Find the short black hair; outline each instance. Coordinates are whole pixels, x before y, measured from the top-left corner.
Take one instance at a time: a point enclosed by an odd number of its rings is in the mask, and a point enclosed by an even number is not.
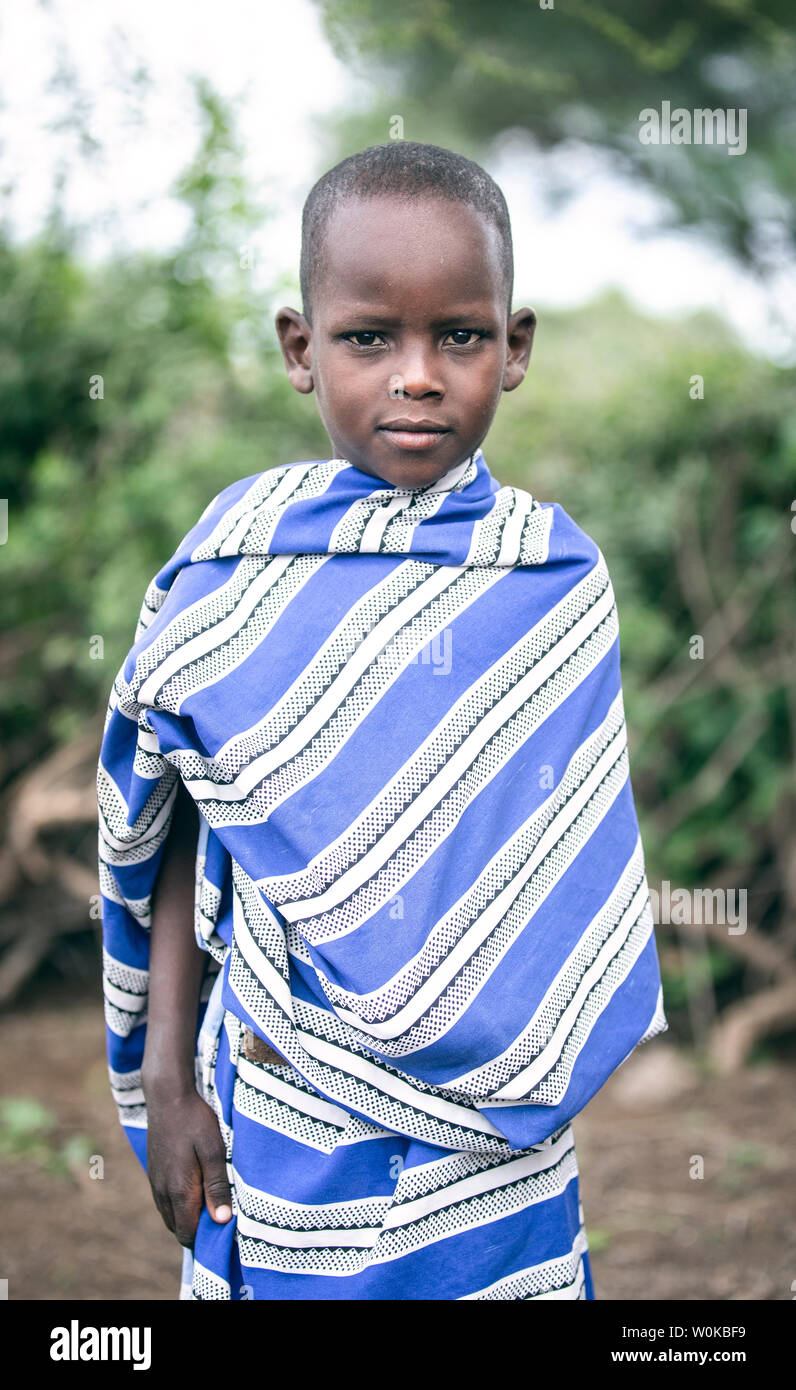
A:
[[[311,324],[312,294],[322,266],[327,226],[334,211],[346,201],[382,195],[410,198],[424,195],[466,204],[478,211],[496,228],[499,235],[501,260],[509,313],[513,289],[513,247],[509,215],[505,197],[496,183],[480,165],[462,155],[436,145],[405,141],[392,141],[370,147],[343,160],[325,173],[310,190],[303,207],[300,282],[304,315]]]

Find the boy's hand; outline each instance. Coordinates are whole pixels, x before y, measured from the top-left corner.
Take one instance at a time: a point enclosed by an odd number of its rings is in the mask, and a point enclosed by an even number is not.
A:
[[[156,1205],[167,1227],[183,1246],[192,1247],[204,1197],[211,1216],[222,1225],[232,1217],[231,1193],[227,1176],[225,1152],[215,1113],[194,1088],[163,1094],[162,1088],[145,1088],[148,1118],[147,1171]]]

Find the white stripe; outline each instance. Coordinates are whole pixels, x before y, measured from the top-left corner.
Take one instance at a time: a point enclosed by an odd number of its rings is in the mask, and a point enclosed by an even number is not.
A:
[[[459,1106],[432,1092],[420,1092],[413,1086],[356,1054],[298,1028],[297,1034],[303,1046],[309,1054],[327,1063],[341,1073],[357,1077],[389,1097],[399,1100],[424,1113],[433,1115],[452,1124],[501,1138],[501,1134],[490,1121],[476,1111]],[[306,1011],[310,1013],[312,1006],[305,1006]]]
[[[141,1076],[140,1067],[128,1072],[119,1072],[108,1066],[108,1072],[111,1085],[120,1091],[128,1089],[135,1089],[140,1086],[140,1078]]]
[[[492,1092],[494,1081],[490,1074],[504,1065],[509,1065],[522,1054],[523,1050],[530,1049],[535,1057],[547,1033],[546,1014],[557,995],[569,995],[571,987],[567,980],[578,967],[578,958],[588,954],[593,938],[602,934],[606,920],[611,916],[618,902],[625,896],[630,883],[643,871],[643,859],[639,837],[632,854],[607,900],[583,931],[548,988],[528,1024],[503,1053],[447,1083],[451,1086],[465,1085],[469,1089]],[[625,941],[639,910],[634,904],[643,903],[643,894],[647,892],[645,880],[617,922],[602,949],[615,939],[617,951]],[[580,977],[580,985],[586,976]]]
[[[128,1116],[121,1114],[119,1118],[121,1123],[126,1127],[135,1129],[146,1130],[147,1126],[146,1116]]]
[[[532,811],[518,831],[497,848],[477,877],[429,931],[420,949],[374,990],[359,993],[336,984],[315,964],[296,927],[289,925],[285,933],[289,952],[314,967],[331,1002],[336,1006],[349,1007],[359,1019],[373,1019],[408,1002],[424,977],[440,957],[450,949],[451,940],[460,938],[467,918],[474,915],[480,902],[486,903],[492,892],[492,885],[513,875],[541,836],[545,824],[588,775],[588,769],[623,729],[624,721],[621,700],[618,696],[611,705],[602,723],[586,737],[572,755],[563,775],[549,797]]]
[[[503,529],[501,547],[496,563],[500,566],[508,566],[516,563],[519,553],[521,535],[528,515],[532,508],[533,499],[529,493],[522,488],[517,487],[513,489],[514,498],[511,513]]]
[[[190,639],[181,643],[157,665],[139,689],[138,698],[143,705],[154,706],[160,689],[178,672],[188,665],[198,661],[211,650],[220,646],[233,637],[251,616],[253,611],[291,563],[292,556],[276,556],[268,566],[247,585],[231,614]],[[185,700],[204,687],[215,683],[219,679],[216,672],[205,681],[192,681],[190,688],[176,705],[175,712],[179,714]],[[183,622],[189,610],[183,610],[174,618],[173,623]],[[171,623],[162,634],[165,644],[169,639]],[[271,625],[277,620],[278,613],[274,612]],[[208,596],[198,602],[206,605]]]
[[[256,1238],[288,1249],[354,1247],[370,1249],[376,1244],[380,1234],[379,1229],[354,1229],[346,1231],[291,1231],[269,1225],[250,1218],[240,1211],[237,1218],[237,1229],[241,1235]]]
[[[507,490],[502,489],[491,495],[491,504],[485,517],[476,519],[473,524],[470,542],[466,559],[467,564],[476,564],[484,544],[484,536],[495,526],[496,518],[505,515],[510,498]]]
[[[306,1064],[295,1052],[296,1039],[310,1057],[323,1062],[346,1075],[358,1077],[381,1093],[409,1104],[415,1109],[430,1113],[459,1126],[500,1137],[498,1130],[476,1110],[462,1108],[431,1093],[419,1094],[415,1087],[359,1056],[305,1031],[298,1026],[290,1033],[287,1050],[278,1038],[282,1053],[303,1077]],[[335,1016],[293,998],[289,985],[276,971],[253,939],[246,923],[239,895],[234,892],[234,936],[239,951],[263,985],[267,994],[295,1021],[303,1012],[308,1022],[316,1013],[339,1023]],[[242,1005],[251,1013],[251,1002],[241,999]],[[231,987],[238,997],[230,976]],[[310,1086],[311,1078],[304,1076]]]
[[[259,510],[267,513],[278,508],[291,497],[303,481],[312,465],[308,462],[288,468],[275,489],[264,502],[257,503],[250,509],[243,512],[235,526],[220,546],[219,556],[228,556],[236,554]],[[281,513],[277,512],[266,534],[263,549],[266,552],[276,526],[281,518]]]
[[[133,993],[140,993],[148,988],[149,973],[147,969],[138,969],[123,962],[112,956],[107,948],[103,947],[102,956],[104,974],[111,980],[116,973],[117,978],[122,978],[134,986]],[[117,988],[124,987],[117,984]]]
[[[137,655],[133,672],[129,681],[123,678],[123,667],[116,679],[121,682],[126,700],[140,712],[146,702],[156,708],[157,700],[144,701],[142,692],[157,670],[178,658],[181,648],[180,644],[169,654],[169,647],[173,646],[176,628],[188,634],[192,629],[195,636],[183,638],[184,645],[192,644],[205,638],[211,650],[213,643],[214,627],[203,633],[209,615],[227,603],[239,604],[244,597],[249,583],[248,575],[266,573],[270,565],[266,559],[242,556],[228,578],[215,589],[211,589],[179,610],[160,633]]]
[[[564,1290],[551,1290],[531,1296],[535,1300],[577,1299],[585,1278],[582,1257],[588,1249],[585,1231],[581,1228],[574,1240],[571,1251],[565,1255],[514,1272],[475,1292],[465,1296],[461,1301],[480,1299],[486,1300],[498,1296],[504,1290],[506,1300],[514,1298],[516,1290],[524,1284],[531,1286],[535,1283],[548,1284],[554,1282],[557,1269],[563,1271],[574,1262],[577,1266],[574,1281]]]
[[[235,941],[242,956],[263,986],[268,996],[283,1009],[289,1018],[293,1019],[293,1000],[289,983],[275,969],[268,958],[260,949],[251,933],[246,921],[239,892],[233,887],[233,932]]]
[[[440,1212],[429,1212],[422,1227],[416,1224],[382,1230],[377,1244],[363,1247],[372,1250],[370,1257],[353,1255],[347,1260],[327,1258],[324,1262],[317,1238],[301,1242],[287,1241],[277,1228],[268,1228],[269,1250],[251,1252],[254,1258],[247,1258],[249,1250],[240,1251],[243,1267],[262,1267],[300,1274],[321,1274],[332,1277],[348,1277],[374,1265],[392,1262],[454,1236],[495,1224],[503,1216],[512,1216],[560,1197],[578,1173],[575,1151],[572,1147],[563,1157],[554,1189],[544,1188],[540,1183],[537,1192],[517,1194],[518,1200],[499,1216],[481,1206],[482,1215],[478,1214],[478,1197],[456,1214],[443,1207]],[[298,1263],[288,1257],[279,1260],[279,1251],[297,1250],[308,1246],[316,1252],[314,1260],[310,1257]],[[330,1252],[344,1242],[329,1240],[323,1247]],[[260,1236],[260,1231],[249,1229],[240,1233],[244,1236]]]
[[[585,973],[573,998],[561,1017],[547,1047],[511,1082],[494,1093],[494,1100],[509,1102],[529,1098],[534,1089],[562,1056],[562,1045],[568,1036],[588,994],[606,972],[610,963],[627,940],[648,894],[646,883],[642,883],[614,933],[604,945],[591,968]],[[625,980],[636,959],[636,954],[629,963],[625,972],[610,992],[606,984],[604,997],[577,1051],[578,1056],[588,1036],[616,990]],[[555,1094],[557,1103],[566,1087]],[[572,1068],[568,1067],[565,1079],[568,1083]],[[645,936],[641,949],[646,942]]]
[[[549,851],[566,832],[598,788],[606,769],[617,761],[615,749],[608,749],[575,795],[563,806],[538,842],[534,850],[511,880],[478,917],[402,1009],[383,1023],[367,1023],[351,1010],[340,1007],[336,1010],[340,1017],[371,1036],[385,1040],[403,1036],[439,998],[450,983],[507,915],[524,887]],[[580,841],[558,873],[535,900],[530,911],[514,923],[513,929],[504,931],[500,949],[487,972],[479,977],[474,991],[478,993],[554,888],[586,841]],[[453,1014],[446,1010],[444,1032],[453,1026],[470,1005],[472,998],[467,996]],[[430,1039],[426,1036],[419,1045],[425,1046]]]
[[[231,786],[220,786],[207,778],[194,783],[194,794],[201,798],[232,801],[244,799],[254,786],[302,751],[341,704],[381,649],[386,646],[400,628],[427,605],[434,597],[452,584],[460,571],[439,565],[423,584],[390,610],[371,630],[320,699],[314,702],[302,720],[275,746],[241,768]],[[387,674],[386,687],[391,686],[411,661],[413,653],[408,649],[391,665]],[[327,751],[324,758],[314,760],[304,779],[310,781],[317,777],[339,750],[335,745]],[[268,816],[303,784],[298,781],[278,794],[271,791],[268,801]],[[268,717],[269,723],[294,694],[290,689]],[[235,742],[252,734],[250,730],[235,736]],[[358,724],[352,723],[346,737],[355,731]],[[229,753],[230,743],[221,753]]]
[[[231,1290],[230,1283],[212,1271],[203,1266],[199,1261],[194,1258],[193,1265],[193,1279],[194,1289],[198,1284],[200,1288],[202,1282],[206,1282],[212,1290],[216,1298],[223,1299],[231,1299]]]
[[[418,1221],[431,1213],[478,1195],[493,1191],[555,1166],[570,1149],[574,1152],[574,1139],[570,1128],[548,1149],[542,1153],[535,1152],[507,1162],[498,1168],[491,1168],[467,1177],[442,1189],[437,1189],[410,1201],[394,1205],[387,1214],[384,1225],[386,1229],[395,1229]]]
[[[112,834],[106,817],[100,807],[100,857],[108,864],[129,862],[130,851],[138,848],[157,838],[166,823],[170,818],[177,792],[177,780],[176,777],[163,804],[153,819],[143,832],[136,834],[134,827],[125,827],[127,834],[123,840]],[[112,808],[115,812],[126,805],[118,788],[105,769],[101,767],[99,777],[102,792],[106,791],[105,781],[111,784],[117,795],[120,805]],[[113,851],[117,851],[124,856],[120,861],[115,858]],[[124,825],[124,816],[119,813],[119,819]],[[158,846],[152,846],[153,854]]]
[[[363,531],[359,549],[366,553],[377,553],[387,522],[411,502],[411,494],[398,494],[390,499],[387,503],[379,506],[370,517]]]
[[[125,1106],[130,1106],[134,1104],[141,1105],[145,1104],[145,1097],[142,1087],[135,1090],[119,1090],[115,1087],[111,1087],[112,1095],[117,1104],[123,1112]]]
[[[106,977],[104,983],[104,994],[108,1001],[124,1012],[133,1013],[141,1012],[146,1007],[147,997],[126,992],[114,986]]]
[[[139,727],[139,730],[137,742],[138,748],[146,752],[152,753],[157,755],[161,754],[158,734],[152,730]],[[155,772],[154,775],[155,778],[163,774]]]
[[[440,1242],[453,1236],[491,1225],[502,1218],[489,1211],[479,1217],[467,1207],[457,1214],[453,1228],[447,1222],[442,1230],[439,1225],[445,1221],[446,1208],[442,1207],[439,1213],[439,1219],[435,1222],[436,1211],[429,1211],[422,1236],[416,1227],[410,1227],[406,1234],[412,1241],[408,1250],[401,1236],[405,1233],[400,1226],[391,1231],[392,1241],[386,1233],[375,1254],[373,1263],[387,1262]],[[529,1198],[524,1192],[516,1205],[505,1211],[502,1216],[518,1215],[533,1206],[538,1206],[560,1198],[570,1183],[579,1176],[574,1146],[570,1148],[563,1156],[555,1187],[551,1190],[540,1190]]]
[[[351,1115],[341,1107],[290,1085],[271,1073],[258,1068],[244,1056],[239,1055],[236,1070],[242,1080],[256,1089],[286,1104],[326,1123],[341,1129],[345,1128]]]
[[[230,517],[230,512],[242,511],[248,515],[247,503],[260,492],[274,470],[265,470],[254,478],[248,489],[228,508],[220,515],[213,530],[194,550],[190,557],[191,563],[204,559],[209,551],[215,551],[225,534],[225,527],[229,527]],[[209,507],[201,519],[209,512]]]
[[[363,1232],[372,1231],[373,1227],[380,1228],[393,1200],[393,1194],[366,1195],[328,1202],[308,1203],[288,1199],[247,1183],[233,1164],[232,1169],[236,1194],[239,1204],[251,1221],[282,1229],[286,1226],[298,1227],[301,1231],[322,1236],[324,1244],[333,1227],[360,1227]],[[257,1214],[257,1207],[268,1209],[268,1215]]]
[[[339,875],[326,891],[317,896],[290,903],[280,903],[280,885],[287,876],[271,876],[258,880],[258,885],[279,903],[280,910],[288,921],[294,922],[318,915],[342,903],[366,880],[374,876],[464,773],[487,742],[610,613],[615,603],[610,586],[591,610],[542,658],[482,718],[447,762],[399,817],[395,819],[371,849],[352,867]],[[361,820],[378,804],[389,799],[392,787],[406,775],[406,763],[362,813]],[[333,856],[336,845],[351,836],[353,826],[310,862],[309,869],[316,872],[319,860]],[[472,686],[446,714],[444,724],[450,723],[457,707],[472,698]],[[438,726],[421,745],[414,759],[418,759],[438,734]],[[568,684],[567,697],[593,668],[591,664],[575,685]],[[511,652],[527,643],[527,635],[512,647]],[[455,822],[446,827],[445,838],[454,828]],[[424,857],[429,857],[436,845]]]

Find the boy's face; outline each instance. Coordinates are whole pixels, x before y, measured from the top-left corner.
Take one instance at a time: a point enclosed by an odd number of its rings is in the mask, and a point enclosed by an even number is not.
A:
[[[527,370],[535,323],[533,311],[525,307],[508,316],[497,232],[487,220],[467,205],[436,198],[420,198],[406,202],[389,195],[348,201],[336,210],[326,230],[325,255],[314,286],[312,327],[295,309],[280,309],[275,322],[292,385],[301,392],[316,392],[319,410],[336,454],[364,472],[404,489],[428,486],[469,455],[483,442],[503,391],[518,387]]]

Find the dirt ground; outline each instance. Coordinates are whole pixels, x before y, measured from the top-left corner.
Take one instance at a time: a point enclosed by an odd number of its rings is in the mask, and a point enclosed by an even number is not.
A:
[[[704,1079],[684,1054],[661,1037],[637,1050],[574,1122],[581,1186],[597,1299],[789,1300],[796,1286],[796,1214],[793,1179],[796,1067],[786,1062],[766,1062],[731,1080]],[[181,1249],[163,1226],[151,1200],[148,1184],[119,1127],[108,1089],[101,1007],[85,989],[72,999],[63,988],[23,1010],[0,1017],[3,1097],[43,1104],[53,1121],[44,1139],[25,1147],[25,1139],[3,1139],[0,1190],[3,1211],[0,1278],[7,1278],[9,1299],[175,1299],[178,1291]],[[90,1177],[91,1155],[102,1155],[103,1179]]]

